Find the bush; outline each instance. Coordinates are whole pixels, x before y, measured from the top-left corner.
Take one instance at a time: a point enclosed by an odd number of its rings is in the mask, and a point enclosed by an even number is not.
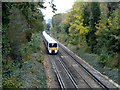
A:
[[[43,63],[43,59],[44,61],[42,54],[38,54],[40,55],[36,58],[38,62]]]
[[[14,79],[10,78],[8,79],[3,79],[2,82],[2,88],[19,88],[21,84],[21,83],[16,82]]]
[[[99,64],[103,65],[101,66],[110,65],[108,64],[111,60],[111,56],[106,53],[102,54],[100,56]]]
[[[114,57],[110,63],[110,65],[112,68],[117,67],[115,68],[120,68],[119,59],[120,61],[120,54],[117,53]]]
[[[25,44],[23,44],[19,50],[22,54],[23,58],[22,57],[22,62],[25,62],[27,60],[31,60],[31,53],[35,53],[39,51],[40,51],[40,33],[36,33],[38,34],[32,34],[32,36],[31,41]]]

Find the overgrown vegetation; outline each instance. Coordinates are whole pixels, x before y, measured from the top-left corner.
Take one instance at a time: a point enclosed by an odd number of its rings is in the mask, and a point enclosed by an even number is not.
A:
[[[43,83],[40,83],[42,84],[37,86],[42,87],[46,87],[45,74],[43,68],[43,59],[41,51],[40,42],[41,33],[44,29],[44,26],[45,22],[43,18],[43,13],[42,15],[41,9],[45,9],[46,7],[42,6],[44,2],[3,2],[2,5],[2,72],[2,88],[18,88],[22,85],[21,76],[21,69],[26,61],[32,61],[32,54],[37,53],[39,53],[34,60],[36,60],[40,63],[41,67],[42,68],[39,68],[43,74],[38,73],[42,76],[39,76]],[[53,1],[50,2],[52,8],[54,13],[56,11],[55,6],[53,3]],[[35,69],[30,69],[33,70]]]
[[[52,27],[51,31],[56,37],[57,38],[70,48],[72,47],[73,51],[77,51],[76,53],[81,56],[79,53],[80,53],[80,50],[85,53],[89,53],[87,54],[92,55],[94,54],[97,59],[93,60],[89,60],[90,62],[95,61],[95,63],[92,63],[94,67],[95,64],[103,68],[103,69],[107,67],[109,70],[116,70],[117,73],[120,68],[119,62],[120,58],[120,17],[119,12],[120,14],[120,3],[110,2],[78,2],[76,1],[72,7],[72,9],[67,13],[60,14],[54,15],[54,17],[52,19]],[[112,76],[116,78],[117,81],[118,73],[115,77],[115,75]],[[84,58],[88,60],[89,58],[90,57],[86,58]],[[110,77],[110,72],[109,75]]]

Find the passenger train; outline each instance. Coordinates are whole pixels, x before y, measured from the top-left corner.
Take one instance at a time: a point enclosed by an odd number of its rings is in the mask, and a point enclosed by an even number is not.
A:
[[[51,37],[44,31],[43,30],[42,34],[45,45],[49,54],[57,54],[58,52],[58,43]]]

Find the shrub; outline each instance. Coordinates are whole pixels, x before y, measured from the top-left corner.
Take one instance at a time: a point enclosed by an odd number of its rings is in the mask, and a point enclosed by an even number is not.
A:
[[[120,54],[117,53],[114,57],[110,63],[110,65],[113,69],[115,67],[120,68],[119,59],[120,61]]]
[[[100,55],[99,65],[100,64],[103,66],[107,65],[108,61],[109,63],[111,59],[109,58],[111,58],[110,55],[106,54],[108,53],[104,53]]]
[[[40,55],[37,57],[36,56],[36,60],[41,63],[43,63],[43,58],[42,54],[38,54]]]
[[[2,82],[2,88],[19,88],[21,84],[21,83],[16,82],[14,79],[10,78],[8,79],[3,79]]]

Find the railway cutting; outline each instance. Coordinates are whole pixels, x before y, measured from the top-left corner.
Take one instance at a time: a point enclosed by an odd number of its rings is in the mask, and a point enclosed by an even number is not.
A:
[[[73,89],[88,88],[92,90],[98,88],[102,90],[108,90],[112,88],[117,89],[117,87],[103,76],[103,75],[93,68],[83,60],[72,52],[62,44],[56,40],[54,39],[52,40],[55,40],[55,44],[57,41],[57,47],[58,53],[54,54],[47,53],[47,55],[54,71],[54,75],[55,74],[59,84],[60,88],[63,89],[71,88]],[[48,45],[45,50],[49,52],[49,47]],[[49,42],[47,42],[48,44],[49,45]]]

